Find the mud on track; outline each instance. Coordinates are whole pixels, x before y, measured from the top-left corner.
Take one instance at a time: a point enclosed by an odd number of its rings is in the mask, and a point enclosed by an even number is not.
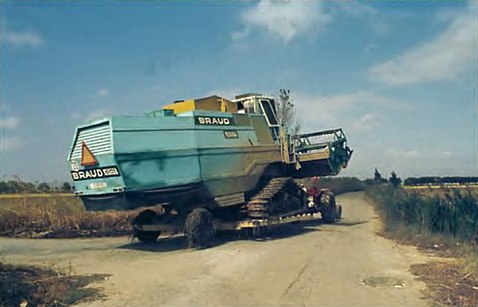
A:
[[[161,238],[158,243],[148,246],[131,242],[128,237],[95,239],[54,240],[0,239],[0,252],[5,262],[14,263],[53,265],[60,268],[71,266],[77,274],[107,274],[112,277],[93,286],[102,287],[107,298],[84,306],[427,306],[428,302],[422,299],[420,291],[425,286],[416,280],[409,270],[410,264],[430,261],[429,256],[421,254],[414,248],[399,245],[376,235],[380,222],[362,193],[350,193],[337,197],[344,208],[344,219],[336,225],[322,225],[317,222],[284,226],[274,231],[272,237],[264,240],[238,240],[233,236],[223,236],[218,239],[215,247],[203,250],[184,250],[185,241],[183,237]]]

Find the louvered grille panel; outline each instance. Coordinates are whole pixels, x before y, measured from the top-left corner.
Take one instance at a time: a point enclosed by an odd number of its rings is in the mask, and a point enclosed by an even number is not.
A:
[[[85,142],[94,155],[107,154],[112,152],[111,132],[111,128],[108,121],[97,126],[87,127],[80,129],[73,149],[70,159],[81,159],[82,142]]]

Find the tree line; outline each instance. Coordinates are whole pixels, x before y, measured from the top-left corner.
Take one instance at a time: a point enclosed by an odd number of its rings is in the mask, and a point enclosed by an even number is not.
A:
[[[72,192],[72,186],[68,182],[64,182],[61,186],[52,186],[45,182],[36,182],[34,183],[17,180],[11,180],[7,181],[0,181],[0,194],[7,194],[30,193],[59,193]]]
[[[454,184],[478,184],[478,177],[466,177],[451,176],[447,177],[410,177],[404,180],[404,185],[411,186],[426,185],[433,184],[431,185]]]
[[[450,176],[443,177],[433,176],[425,176],[421,177],[408,177],[403,181],[403,185],[408,186],[433,185],[439,185],[462,184],[478,184],[478,177],[472,177]],[[382,177],[381,173],[376,169],[375,170],[373,179],[368,179],[364,180],[364,183],[369,184],[380,184],[389,183],[394,186],[398,186],[402,184],[402,179],[393,171],[388,179]]]

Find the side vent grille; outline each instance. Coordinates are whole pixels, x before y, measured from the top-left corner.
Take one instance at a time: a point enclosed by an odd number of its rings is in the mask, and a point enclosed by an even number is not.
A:
[[[100,124],[88,127],[83,128],[79,130],[76,139],[70,158],[71,159],[81,159],[82,142],[85,142],[89,148],[95,156],[103,154],[107,154],[112,153],[111,128],[109,122],[105,122]]]

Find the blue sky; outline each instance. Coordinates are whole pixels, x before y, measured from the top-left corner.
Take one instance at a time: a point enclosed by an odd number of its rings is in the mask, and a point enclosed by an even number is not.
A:
[[[137,2],[129,1],[107,2],[24,2],[2,1],[1,6],[1,69],[0,180],[16,175],[25,180],[65,180],[69,178],[66,160],[75,126],[108,115],[140,115],[175,100],[218,94],[232,99],[235,94],[251,91],[274,95],[282,87],[291,90],[304,132],[343,126],[355,153],[349,167],[342,175],[371,177],[376,166],[386,176],[394,169],[401,177],[428,175],[478,175],[477,75],[478,18],[476,1],[277,1],[225,1]]]

